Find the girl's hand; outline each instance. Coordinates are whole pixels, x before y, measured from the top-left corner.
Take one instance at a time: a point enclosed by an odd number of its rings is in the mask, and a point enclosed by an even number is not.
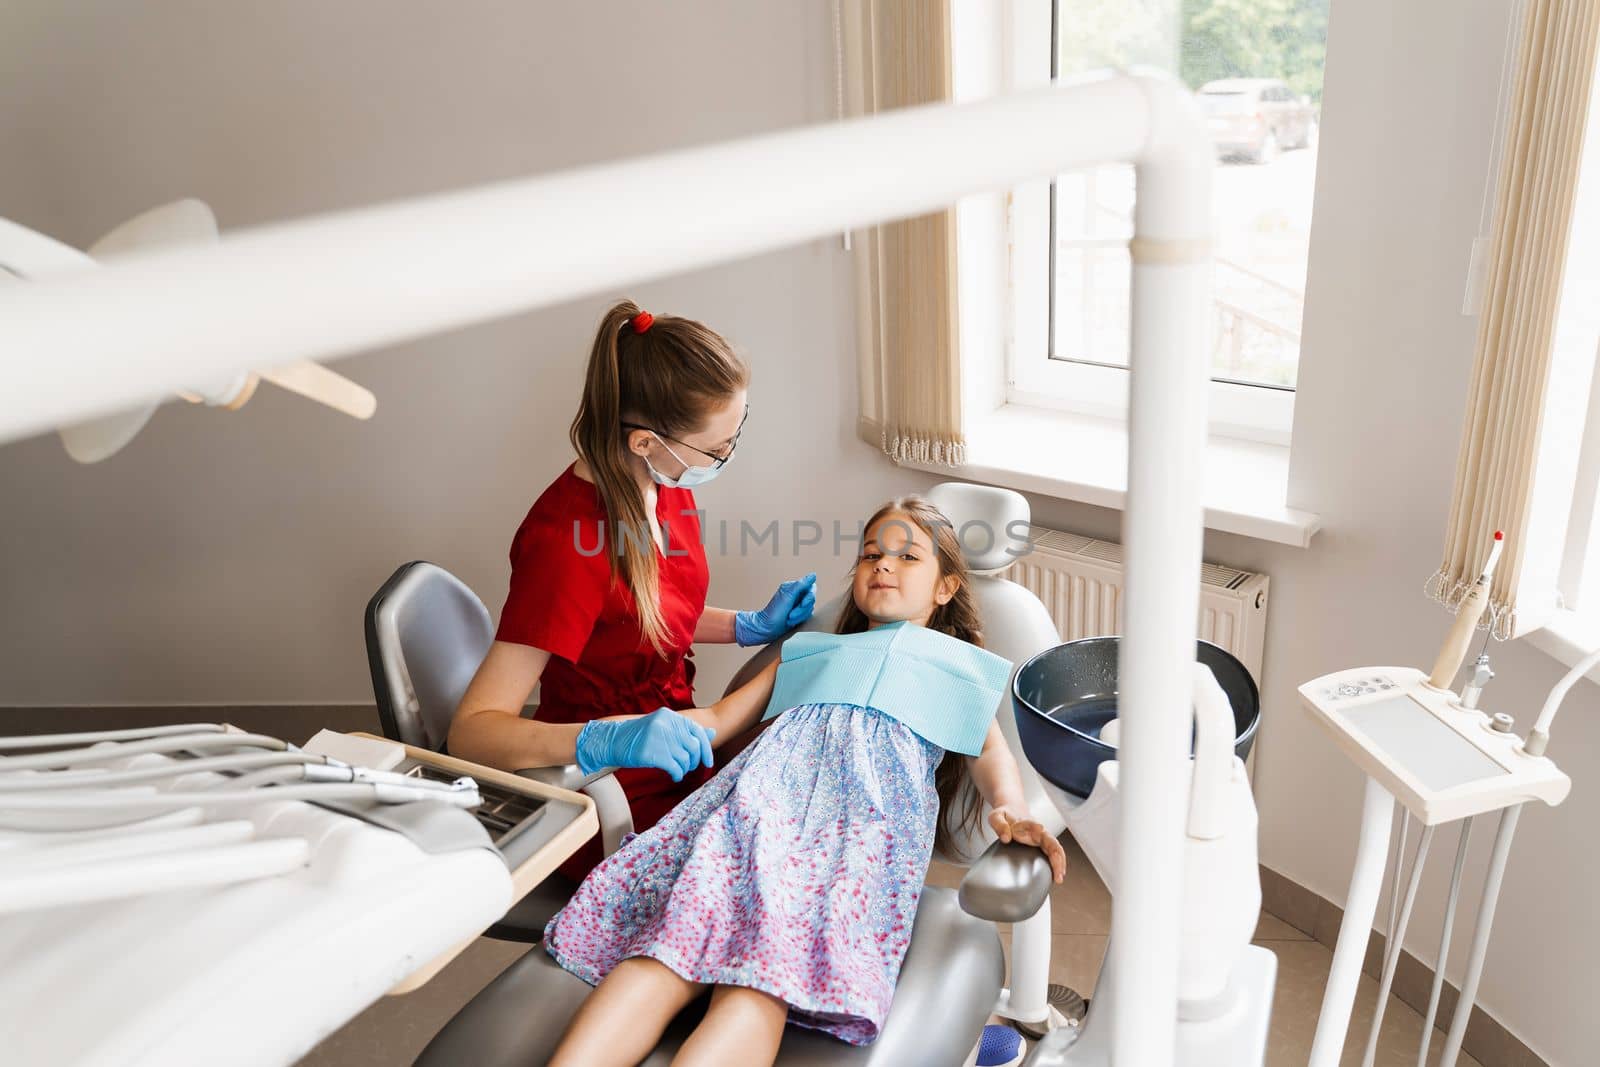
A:
[[[989,821],[1000,841],[1009,843],[1013,841],[1038,847],[1044,852],[1052,871],[1054,883],[1063,883],[1066,864],[1065,852],[1058,840],[1046,832],[1042,825],[1023,812],[1019,812],[1009,806],[1003,805],[990,812]]]

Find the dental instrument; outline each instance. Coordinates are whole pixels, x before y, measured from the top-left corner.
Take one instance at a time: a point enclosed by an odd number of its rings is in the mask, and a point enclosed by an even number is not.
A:
[[[1554,807],[1570,793],[1571,781],[1544,755],[1553,718],[1570,687],[1600,661],[1600,649],[1579,663],[1552,689],[1525,743],[1516,736],[1511,715],[1487,713],[1444,688],[1452,679],[1482,606],[1481,598],[1463,606],[1430,675],[1407,667],[1367,667],[1337,672],[1310,681],[1298,688],[1304,705],[1335,743],[1368,776],[1355,866],[1312,1050],[1310,1067],[1332,1067],[1339,1061],[1376,905],[1395,802],[1402,804],[1402,842],[1395,859],[1395,880],[1379,994],[1386,998],[1402,950],[1406,927],[1434,829],[1445,823],[1462,821],[1419,1059],[1424,1064],[1439,1000],[1473,817],[1499,811],[1500,819],[1481,896],[1461,992],[1440,1058],[1441,1067],[1453,1067],[1458,1057],[1480,981],[1498,897],[1520,813],[1525,804],[1536,799]],[[1396,911],[1404,852],[1404,827],[1414,816],[1423,828],[1423,838],[1411,867],[1403,904]],[[1367,1041],[1365,1064],[1371,1064],[1384,1014],[1381,999]],[[1484,593],[1501,545],[1499,536],[1472,594]]]
[[[1476,709],[1486,684],[1496,676],[1490,666],[1490,659],[1486,653],[1480,653],[1474,664],[1472,672],[1464,686],[1460,698],[1461,707],[1468,709]]]
[[[293,750],[289,751],[231,755],[191,759],[178,763],[166,763],[117,771],[96,767],[75,771],[24,771],[8,775],[0,773],[0,792],[60,789],[78,785],[96,786],[147,782],[204,771],[247,770],[307,763],[328,763],[329,758]]]
[[[75,748],[30,755],[0,757],[0,774],[14,771],[47,769],[67,764],[104,762],[141,754],[179,752],[215,748],[263,748],[282,752],[290,749],[292,745],[277,738],[237,731],[163,735],[159,737],[111,744],[101,743],[87,747]]]
[[[1455,620],[1437,657],[1429,679],[1430,684],[1439,689],[1449,689],[1460,666],[1477,625],[1489,603],[1490,584],[1504,544],[1504,532],[1497,530],[1494,534],[1490,553],[1483,570],[1460,603]]]
[[[223,733],[229,728],[221,724],[207,723],[189,723],[101,731],[43,735],[24,735],[0,738],[0,752],[15,749],[73,746],[81,746],[104,741],[122,741],[173,735],[210,732]]]
[[[468,777],[444,787],[425,782],[403,784],[318,782],[299,785],[277,785],[256,789],[218,789],[213,791],[169,792],[122,789],[97,792],[22,794],[0,792],[0,806],[9,811],[62,811],[160,809],[198,805],[210,807],[249,806],[284,799],[319,800],[373,799],[383,804],[398,804],[421,800],[436,800],[466,809],[478,805],[479,799],[475,784]]]

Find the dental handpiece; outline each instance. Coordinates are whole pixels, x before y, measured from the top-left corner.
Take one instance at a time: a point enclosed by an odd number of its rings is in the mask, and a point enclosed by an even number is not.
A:
[[[1476,709],[1484,688],[1494,676],[1487,654],[1480,654],[1474,665],[1471,675],[1463,687],[1460,699],[1461,707],[1468,709]]]
[[[1487,606],[1492,576],[1503,546],[1503,533],[1496,530],[1490,554],[1483,571],[1460,604],[1455,621],[1439,653],[1428,681],[1429,685],[1440,690],[1448,690],[1468,650],[1473,633]]]

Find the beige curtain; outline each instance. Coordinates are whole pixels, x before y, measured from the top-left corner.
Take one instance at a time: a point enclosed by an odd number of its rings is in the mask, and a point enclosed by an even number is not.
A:
[[[1495,529],[1504,530],[1506,544],[1493,581],[1490,604],[1496,637],[1511,638],[1543,625],[1557,603],[1547,556],[1560,551],[1561,539],[1546,516],[1535,523],[1534,493],[1551,367],[1552,341],[1566,260],[1576,181],[1596,60],[1600,0],[1527,0],[1515,86],[1507,121],[1490,249],[1490,264],[1443,560],[1426,587],[1430,595],[1454,608],[1483,568]]]
[[[955,466],[965,462],[957,324],[956,217],[953,208],[854,234],[858,271],[859,434],[895,460]],[[835,13],[840,19],[841,108],[853,115],[952,99],[950,0],[840,0]]]

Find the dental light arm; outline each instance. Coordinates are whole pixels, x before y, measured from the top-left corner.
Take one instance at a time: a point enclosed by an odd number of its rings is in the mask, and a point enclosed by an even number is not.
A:
[[[101,261],[141,251],[213,243],[218,239],[217,223],[208,206],[191,198],[164,205],[131,219],[96,241],[87,254],[4,219],[0,219],[0,279],[33,281],[97,268]],[[261,379],[358,419],[371,418],[377,404],[371,392],[336,373],[304,359],[278,365],[249,369],[227,375],[194,377],[170,390],[181,399],[234,411],[249,401]],[[142,429],[164,398],[146,393],[125,408],[59,426],[59,434],[69,456],[82,463],[99,462],[121,449]],[[17,359],[47,357],[18,348],[14,353]]]

